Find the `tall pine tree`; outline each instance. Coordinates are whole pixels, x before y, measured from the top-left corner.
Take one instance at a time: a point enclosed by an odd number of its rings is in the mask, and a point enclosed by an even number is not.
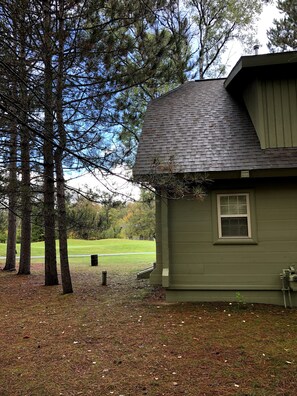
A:
[[[267,36],[269,41],[268,46],[271,52],[279,52],[297,50],[297,4],[296,0],[277,0],[277,7],[283,16],[279,19],[274,19],[273,24],[274,26],[267,31]]]

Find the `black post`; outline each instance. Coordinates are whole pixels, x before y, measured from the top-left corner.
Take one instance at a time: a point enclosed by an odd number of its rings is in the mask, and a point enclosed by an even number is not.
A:
[[[98,255],[91,255],[91,266],[98,266]]]
[[[102,271],[102,285],[105,286],[107,285],[107,271]]]

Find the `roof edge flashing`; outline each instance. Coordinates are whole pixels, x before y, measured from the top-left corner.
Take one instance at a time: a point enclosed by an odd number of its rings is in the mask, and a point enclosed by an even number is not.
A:
[[[254,55],[242,56],[238,61],[229,74],[224,84],[225,89],[229,91],[238,90],[238,82],[247,82],[249,78],[253,76],[262,70],[274,69],[275,70],[285,70],[297,66],[297,51],[289,51],[291,52],[273,53],[258,55]]]

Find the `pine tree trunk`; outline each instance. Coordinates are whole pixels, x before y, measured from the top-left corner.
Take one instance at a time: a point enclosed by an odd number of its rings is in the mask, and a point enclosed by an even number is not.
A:
[[[45,251],[45,285],[58,285],[58,280],[56,254],[55,235],[55,199],[54,176],[53,140],[54,136],[53,113],[53,95],[52,97],[53,83],[52,54],[51,35],[51,9],[49,0],[43,0],[44,20],[44,33],[43,37],[44,43],[44,100],[45,104],[44,111],[44,141],[43,145],[44,167],[44,229]]]
[[[31,180],[30,173],[30,148],[29,144],[28,131],[26,127],[22,127],[21,136],[21,159],[22,167],[21,174],[22,172],[21,193],[21,240],[20,261],[18,274],[29,275],[30,273],[31,251],[31,188],[30,184]]]
[[[12,118],[11,123],[10,139],[9,158],[9,171],[8,194],[8,204],[9,208],[8,219],[8,230],[6,252],[6,262],[3,270],[10,271],[16,271],[16,245],[17,225],[16,221],[17,203],[18,199],[17,198],[17,152],[18,130],[18,124],[16,120]],[[11,86],[13,100],[18,103],[18,84],[17,79],[12,79]],[[18,37],[18,26],[15,13],[12,11],[12,28],[15,36]],[[17,70],[17,44],[15,41],[14,46],[15,56],[13,65]]]
[[[56,150],[55,157],[56,179],[57,189],[57,199],[58,221],[59,239],[60,259],[61,273],[63,293],[65,294],[73,292],[69,265],[68,254],[67,231],[67,224],[65,198],[65,183],[63,169],[63,156],[64,148],[66,145],[66,132],[64,127],[63,112],[63,99],[64,77],[64,14],[64,0],[59,0],[58,33],[58,70],[57,79],[56,102],[56,107],[57,121],[59,140],[59,146]]]
[[[21,134],[21,173],[22,177],[21,184],[21,240],[20,261],[18,274],[28,275],[30,274],[31,252],[31,185],[30,162],[30,143],[29,132],[27,126],[28,121],[29,105],[28,94],[26,84],[27,80],[26,61],[26,36],[25,13],[27,5],[27,0],[22,0],[20,10],[22,14],[20,17],[19,32],[20,52],[19,69],[19,73],[21,81],[20,92],[20,100],[22,108],[22,115],[21,113],[22,122],[20,136]]]
[[[8,231],[6,253],[6,262],[3,270],[8,271],[16,271],[16,221],[17,199],[17,166],[16,162],[17,150],[17,125],[12,125],[12,128],[10,138],[9,176],[8,195],[9,202],[8,225]],[[11,124],[17,124],[14,122]]]
[[[18,130],[18,124],[14,118],[11,122],[10,140],[9,157],[9,171],[8,194],[8,210],[9,208],[8,217],[7,239],[6,250],[6,260],[5,265],[3,269],[5,271],[16,271],[16,242],[17,226],[16,222],[17,200],[17,152]],[[17,83],[15,79],[13,79],[12,84],[12,91],[13,99],[17,102]],[[14,34],[17,35],[17,29],[15,20],[13,20],[13,24]]]
[[[65,193],[63,171],[61,158],[60,154],[56,154],[56,165],[57,187],[57,196],[58,218],[59,244],[60,256],[60,260],[61,274],[63,293],[65,294],[73,292],[69,264],[68,255],[67,232],[66,214],[65,197]]]

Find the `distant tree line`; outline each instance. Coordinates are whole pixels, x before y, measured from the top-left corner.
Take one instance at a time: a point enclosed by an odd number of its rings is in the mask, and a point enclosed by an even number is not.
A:
[[[69,224],[68,234],[70,238],[93,239],[119,238],[152,240],[155,236],[155,202],[154,193],[142,190],[139,201],[124,202],[120,200],[114,199],[111,195],[106,193],[101,203],[93,202],[88,199],[78,196],[69,203],[68,218],[68,226]]]
[[[100,200],[92,200],[77,193],[67,194],[67,237],[74,239],[84,239],[88,240],[114,238],[137,239],[153,240],[155,236],[155,203],[154,194],[148,191],[142,190],[139,200],[135,201],[125,201],[116,199],[109,193],[104,193]],[[44,231],[41,214],[42,204],[34,205],[32,213],[32,220],[31,224],[32,230],[31,242],[44,241]],[[0,210],[0,243],[6,243],[8,236],[7,230],[8,222],[8,214],[7,210]],[[16,239],[17,243],[21,243],[21,221],[17,219]]]

